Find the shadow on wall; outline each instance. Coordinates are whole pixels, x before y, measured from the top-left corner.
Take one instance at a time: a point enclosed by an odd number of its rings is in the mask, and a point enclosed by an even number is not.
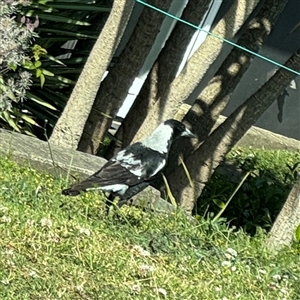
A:
[[[264,129],[295,139],[300,140],[300,79],[298,75],[289,85],[281,96],[274,100],[274,102],[260,118],[255,125]],[[279,18],[271,34],[266,43],[259,53],[279,63],[284,63],[300,46],[300,28],[293,30],[299,22],[300,1],[289,1],[282,14]],[[272,76],[279,67],[256,57],[233,94],[230,102],[223,113],[226,117],[238,106],[252,94]]]

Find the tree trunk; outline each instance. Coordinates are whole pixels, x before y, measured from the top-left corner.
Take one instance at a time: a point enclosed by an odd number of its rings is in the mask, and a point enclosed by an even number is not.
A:
[[[206,72],[215,60],[221,51],[224,43],[223,40],[216,38],[215,36],[209,35],[204,42],[189,60],[179,76],[175,79],[167,90],[168,91],[160,91],[156,98],[152,99],[149,106],[147,115],[144,119],[141,127],[135,135],[133,141],[139,140],[144,136],[149,135],[152,130],[161,122],[174,116],[183,102],[188,98],[199,84]],[[236,0],[222,19],[218,23],[212,31],[213,34],[229,40],[231,40],[244,23],[259,1],[260,0]]]
[[[102,78],[120,41],[132,11],[135,1],[131,0],[115,0],[110,14],[107,21],[96,42],[81,73],[79,78],[73,90],[69,100],[63,112],[56,125],[50,138],[50,142],[67,147],[77,147],[78,143],[83,131],[84,126],[89,114],[98,89]]]
[[[253,60],[254,55],[235,47],[228,56],[214,76],[198,97],[182,121],[197,135],[198,139],[192,139],[184,144],[178,142],[174,144],[174,150],[169,160],[170,162],[166,171],[166,175],[172,172],[178,166],[176,157],[181,156],[186,157],[190,155],[208,136],[224,108],[226,107],[233,92]],[[238,40],[237,44],[250,50],[257,53],[261,48],[264,42],[269,35],[278,17],[289,0],[264,0],[257,15],[249,22],[246,29]]]
[[[295,183],[288,196],[285,203],[282,208],[273,225],[268,238],[267,243],[267,247],[275,250],[279,250],[284,246],[289,246],[295,238],[295,233],[297,228],[300,224],[300,176]]]
[[[121,147],[125,147],[130,144],[139,127],[140,127],[147,115],[149,107],[158,100],[163,107],[166,103],[158,99],[164,94],[168,92],[171,84],[175,77],[186,50],[188,44],[196,30],[196,29],[181,22],[177,22],[177,23],[173,30],[164,47],[160,53],[132,107],[123,121],[115,137],[120,143],[112,143],[106,157],[109,158]],[[198,26],[204,15],[211,0],[190,0],[184,10],[181,17],[184,20]]]
[[[193,210],[195,202],[200,195],[203,189],[211,176],[224,157],[247,131],[258,119],[263,113],[273,102],[277,97],[283,93],[286,87],[297,75],[285,69],[281,68],[256,92],[234,111],[206,140],[194,153],[187,157],[185,163],[188,170],[193,181],[193,186],[189,185],[186,175],[183,169],[179,168],[177,172],[170,174],[169,178],[169,182],[172,191],[175,198],[180,201],[181,206],[190,214]],[[296,53],[292,55],[285,65],[290,68],[295,70],[300,71],[300,48]],[[196,163],[198,167],[194,167]]]
[[[144,63],[147,56],[153,45],[165,16],[165,15],[150,8],[145,7],[126,46],[116,62],[102,83],[97,95],[90,114],[86,123],[82,137],[79,145],[78,150],[85,152],[96,154],[98,150],[100,143],[106,135],[117,112],[126,96],[129,89]],[[149,4],[156,6],[163,10],[168,10],[172,0],[167,0],[163,1],[157,0],[150,0]]]

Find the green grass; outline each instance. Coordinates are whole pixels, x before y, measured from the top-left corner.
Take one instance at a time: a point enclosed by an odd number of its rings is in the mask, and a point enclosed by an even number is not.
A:
[[[20,166],[3,156],[0,161],[0,299],[196,299],[300,299],[300,245],[296,244],[277,253],[270,252],[265,246],[266,232],[259,229],[254,237],[250,237],[241,230],[232,230],[221,220],[214,223],[208,220],[189,221],[179,212],[172,215],[156,214],[126,207],[117,213],[112,211],[106,216],[103,197],[99,194],[87,193],[77,197],[65,197],[61,195],[61,189],[66,186],[65,180],[38,172],[27,165]]]

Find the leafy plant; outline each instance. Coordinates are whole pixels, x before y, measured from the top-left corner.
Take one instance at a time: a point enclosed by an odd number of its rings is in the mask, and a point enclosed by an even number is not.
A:
[[[280,151],[259,149],[255,150],[251,149],[241,149],[239,148],[232,151],[227,157],[227,161],[234,165],[236,174],[242,178],[249,171],[249,175],[241,187],[237,192],[231,202],[221,216],[226,218],[230,224],[239,227],[243,227],[245,231],[254,234],[258,226],[266,229],[270,228],[282,206],[292,186],[295,181],[300,159],[300,153],[296,152]],[[232,180],[232,176],[225,175],[217,172],[215,173],[205,189],[203,194],[198,200],[196,212],[199,215],[217,215],[231,196],[238,183]]]
[[[103,25],[110,9],[106,1],[97,0],[92,2],[86,0],[54,1],[34,0],[26,2],[26,6],[17,6],[16,1],[12,2],[14,10],[9,9],[5,10],[8,18],[14,15],[12,19],[18,27],[22,24],[24,28],[35,27],[34,36],[36,44],[28,43],[27,52],[28,59],[22,64],[8,64],[11,68],[10,75],[21,70],[29,77],[29,83],[22,91],[22,101],[9,100],[9,112],[2,114],[1,127],[35,135],[45,140],[45,135],[50,136],[52,130],[65,105],[88,56],[89,52]],[[10,81],[12,87],[17,87],[16,81]],[[25,45],[24,41],[20,41],[21,49]],[[11,6],[8,0],[7,7]]]
[[[47,77],[42,89],[40,86],[39,78],[34,78],[30,93],[27,93],[28,98],[36,101],[28,101],[24,103],[24,108],[31,112],[34,116],[39,128],[35,128],[35,134],[40,138],[45,139],[45,133],[49,137],[58,119],[68,100],[77,79],[86,61],[90,51],[100,32],[104,24],[110,10],[109,1],[99,0],[94,1],[84,0],[49,1],[39,0],[32,0],[31,4],[21,11],[28,18],[32,19],[39,18],[39,26],[36,31],[39,35],[38,44],[43,48],[47,50],[47,54],[42,56],[41,61],[44,69],[37,75],[46,75],[45,70],[55,75],[51,77]],[[43,103],[50,104],[44,108]]]
[[[16,16],[20,13],[21,7],[29,5],[28,1],[6,1],[1,8],[1,21],[0,26],[3,33],[0,74],[0,125],[5,128],[11,129],[29,134],[31,134],[31,125],[38,125],[34,119],[32,113],[22,107],[27,97],[27,92],[32,85],[34,72],[39,79],[41,88],[45,82],[45,76],[52,76],[55,75],[43,68],[41,58],[48,53],[45,49],[38,45],[32,46],[33,41],[39,36],[34,31],[38,26],[38,20],[32,21],[24,17],[20,18],[18,23]],[[51,109],[55,109],[54,107],[40,101],[40,104],[47,106]]]
[[[11,126],[16,129],[19,129],[17,128],[12,107],[12,103],[17,103],[25,99],[26,90],[31,86],[31,74],[20,67],[27,61],[30,61],[30,57],[28,53],[30,52],[30,42],[37,36],[34,32],[35,25],[31,24],[17,23],[13,15],[19,11],[19,5],[27,5],[29,2],[14,1],[16,2],[11,2],[1,3],[1,8],[0,17],[1,15],[0,29],[2,33],[1,38],[0,79],[0,120],[7,122]],[[18,114],[22,118],[24,114]]]

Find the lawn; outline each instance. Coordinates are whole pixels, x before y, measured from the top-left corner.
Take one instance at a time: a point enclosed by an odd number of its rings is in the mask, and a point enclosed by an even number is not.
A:
[[[61,189],[67,185],[66,180],[36,171],[27,164],[20,166],[7,157],[1,157],[0,164],[0,299],[178,299],[269,299],[300,299],[300,245],[296,243],[275,253],[265,247],[266,231],[258,227],[254,236],[247,235],[243,230],[230,227],[221,219],[214,222],[209,219],[188,220],[180,211],[171,215],[158,214],[124,206],[121,210],[112,209],[107,216],[103,196],[95,193],[87,193],[77,197],[66,197],[61,195]]]

